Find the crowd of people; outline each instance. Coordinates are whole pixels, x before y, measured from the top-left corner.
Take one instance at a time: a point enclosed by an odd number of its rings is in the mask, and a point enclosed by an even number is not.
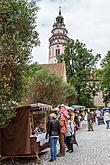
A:
[[[102,124],[106,124],[105,125],[108,130],[110,126],[110,111],[108,110],[102,110],[90,111],[90,109],[87,110],[87,115],[88,127],[88,131],[93,131],[93,123],[97,123],[98,125]]]
[[[87,121],[88,129],[88,131],[94,131],[94,127],[93,129],[94,123],[98,124],[96,125],[105,124],[107,129],[109,129],[110,125],[110,111],[96,110],[87,109],[83,111],[81,110],[75,110],[74,108],[74,111],[70,109],[67,109],[65,105],[63,104],[59,106],[59,110],[58,111],[50,112],[52,113],[48,115],[46,121],[46,131],[44,128],[42,123],[41,123],[34,128],[33,133],[33,134],[37,135],[40,133],[46,133],[46,139],[49,139],[50,147],[51,158],[50,161],[54,161],[58,158],[57,157],[64,157],[66,152],[72,153],[73,151],[73,144],[76,144],[78,147],[78,144],[76,138],[76,133],[82,126],[83,120]],[[59,139],[59,144],[60,148],[59,149],[59,153],[57,153],[57,143]]]
[[[101,110],[92,111],[89,109],[86,110],[88,111],[83,111],[77,112],[69,110],[66,109],[65,105],[61,105],[59,108],[59,112],[57,113],[52,113],[48,116],[46,125],[47,129],[46,138],[48,138],[49,136],[50,144],[51,157],[50,161],[54,161],[59,157],[65,156],[66,151],[67,152],[72,153],[73,151],[73,144],[76,144],[78,147],[78,144],[76,138],[76,131],[81,128],[82,128],[82,122],[84,119],[87,120],[88,126],[88,131],[94,131],[93,127],[93,123],[97,123],[99,125],[103,123],[103,124],[105,123],[107,129],[109,129],[110,121],[110,111],[99,111]],[[59,143],[60,147],[58,155],[57,153],[57,142],[59,138]]]
[[[50,161],[54,161],[59,157],[65,156],[66,151],[67,152],[72,153],[73,151],[73,143],[77,145],[78,147],[78,144],[76,140],[76,130],[78,130],[80,126],[81,116],[74,112],[66,109],[65,105],[61,105],[59,108],[59,112],[57,114],[53,113],[51,113],[48,117],[47,124],[47,130],[46,137],[47,139],[49,135],[50,145],[51,157]],[[57,142],[59,138],[59,143],[60,147],[58,155],[57,153]],[[66,149],[67,147],[67,151]]]
[[[96,113],[96,117],[98,125],[103,124],[101,123],[105,124],[107,129],[109,129],[110,121],[110,110],[103,110],[101,111],[97,110]]]

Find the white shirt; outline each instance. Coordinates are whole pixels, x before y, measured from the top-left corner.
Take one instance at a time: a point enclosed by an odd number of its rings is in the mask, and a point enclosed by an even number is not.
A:
[[[104,120],[106,121],[110,120],[110,113],[108,112],[104,112]]]

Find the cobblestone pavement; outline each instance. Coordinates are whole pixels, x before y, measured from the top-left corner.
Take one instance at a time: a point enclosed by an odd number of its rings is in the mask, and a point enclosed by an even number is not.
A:
[[[78,138],[79,147],[78,147],[74,145],[74,152],[72,153],[66,153],[65,157],[61,157],[57,159],[57,161],[50,163],[45,163],[45,165],[81,165],[110,165],[110,129],[108,130],[106,129],[104,125],[98,125],[100,126],[94,125],[94,131],[92,132],[88,132],[86,127],[83,129],[78,131],[77,140]]]
[[[104,125],[97,126],[99,125],[94,125],[94,131],[92,132],[88,132],[86,126],[84,125],[82,129],[77,132],[77,140],[79,144],[79,146],[78,148],[75,144],[74,147],[74,152],[72,153],[66,153],[65,157],[61,157],[56,160],[56,161],[51,163],[49,162],[50,156],[50,151],[48,148],[47,151],[44,155],[43,153],[41,157],[42,160],[41,165],[110,165],[110,129],[108,130],[107,130]],[[24,162],[16,162],[16,165],[37,165],[37,163],[35,160],[31,160],[27,162],[24,159]],[[12,164],[8,162],[8,163],[2,165],[12,165]]]

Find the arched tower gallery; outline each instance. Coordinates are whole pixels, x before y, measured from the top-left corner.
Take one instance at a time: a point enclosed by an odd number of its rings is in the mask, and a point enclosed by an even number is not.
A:
[[[52,35],[49,39],[49,63],[57,63],[57,61],[56,57],[59,55],[63,54],[64,52],[64,43],[68,41],[69,39],[68,35],[67,37],[68,32],[66,28],[64,23],[64,19],[61,13],[61,7],[59,7],[59,14],[56,18],[56,21],[54,22],[52,32],[51,30]]]

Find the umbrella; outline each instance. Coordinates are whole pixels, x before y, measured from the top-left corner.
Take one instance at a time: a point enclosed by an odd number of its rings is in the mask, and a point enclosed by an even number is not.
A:
[[[110,107],[107,107],[103,108],[103,110],[107,110],[108,111],[109,110],[110,112]]]
[[[67,106],[65,106],[67,110],[75,111],[74,110],[74,108]]]
[[[85,110],[86,109],[85,106],[74,105],[70,106],[75,109],[81,110]]]

